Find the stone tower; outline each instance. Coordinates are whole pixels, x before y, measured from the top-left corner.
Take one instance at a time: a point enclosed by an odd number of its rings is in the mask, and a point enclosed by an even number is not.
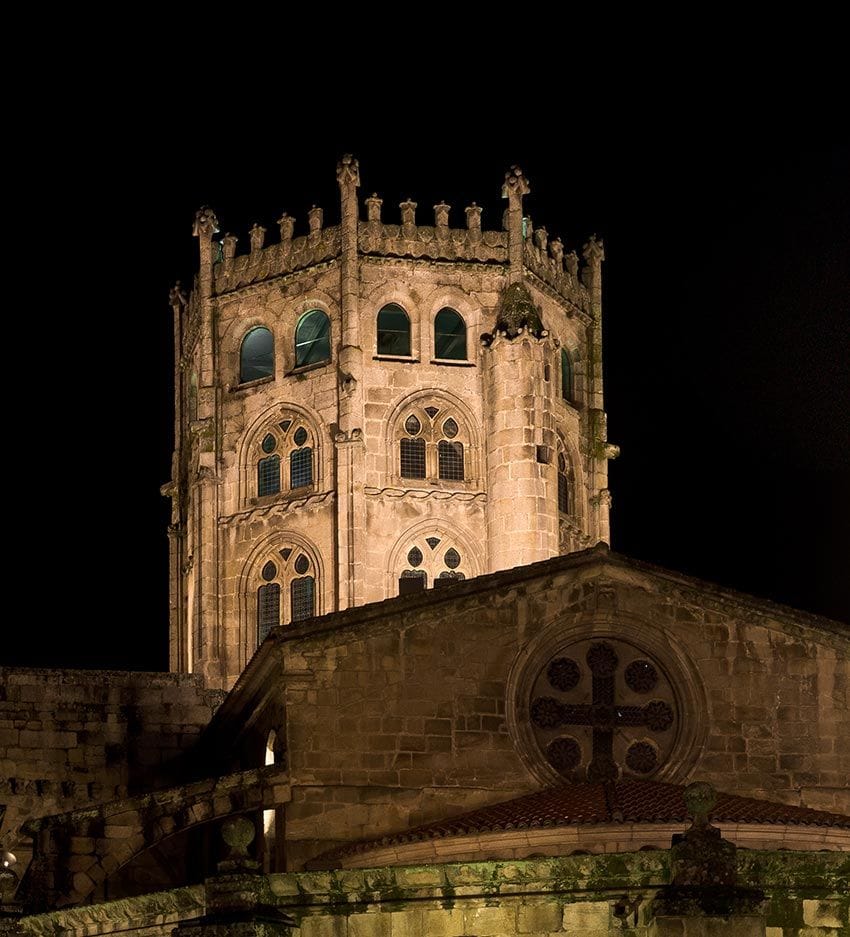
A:
[[[358,162],[348,155],[337,166],[342,221],[326,228],[321,207],[309,210],[308,233],[294,238],[294,218],[281,215],[277,243],[266,244],[266,228],[251,228],[248,253],[237,254],[237,237],[220,233],[214,212],[203,208],[195,218],[201,264],[191,292],[173,288],[175,360],[175,448],[171,481],[162,490],[173,498],[170,534],[170,668],[203,673],[210,686],[230,686],[271,627],[543,559],[609,540],[607,462],[617,451],[606,441],[601,362],[601,243],[591,238],[580,259],[522,213],[528,182],[517,167],[507,173],[502,193],[507,202],[503,230],[484,230],[480,206],[465,207],[465,228],[450,227],[450,205],[435,204],[433,225],[417,225],[415,201],[400,203],[400,223],[385,223],[379,196],[365,198],[366,220],[360,220]]]

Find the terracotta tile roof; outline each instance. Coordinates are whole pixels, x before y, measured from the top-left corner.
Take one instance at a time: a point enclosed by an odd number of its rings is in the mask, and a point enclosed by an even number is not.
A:
[[[323,860],[365,852],[379,847],[472,834],[559,826],[610,823],[658,823],[685,822],[688,818],[683,796],[685,786],[642,780],[622,780],[617,782],[572,784],[546,789],[441,821],[424,825],[396,834],[346,845],[323,855]],[[716,806],[711,812],[711,819],[718,823],[772,824],[836,827],[850,830],[850,816],[718,792]]]

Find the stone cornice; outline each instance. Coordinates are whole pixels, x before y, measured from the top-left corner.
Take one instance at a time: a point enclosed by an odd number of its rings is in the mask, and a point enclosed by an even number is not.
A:
[[[365,485],[364,492],[367,496],[376,497],[386,496],[395,499],[408,497],[414,500],[422,500],[431,499],[440,501],[455,500],[469,502],[478,501],[486,504],[487,498],[486,492],[478,491],[457,490],[451,491],[438,488],[432,489],[410,488],[405,489],[392,487],[377,488]]]
[[[176,923],[199,917],[204,913],[204,885],[195,885],[183,888],[74,908],[70,908],[25,918],[20,923],[21,933],[54,937],[57,933],[75,932],[98,933],[114,931],[118,925],[131,923],[133,928],[149,926],[161,926],[172,922]]]
[[[317,492],[306,495],[283,498],[264,505],[260,505],[224,516],[219,518],[219,526],[229,526],[238,522],[271,516],[282,515],[306,506],[310,508],[317,508],[324,503],[333,501],[335,497],[335,491],[327,491],[323,492]]]

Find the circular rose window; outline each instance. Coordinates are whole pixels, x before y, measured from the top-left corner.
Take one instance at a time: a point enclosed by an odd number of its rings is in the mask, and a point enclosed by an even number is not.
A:
[[[565,779],[597,781],[613,780],[621,776],[645,778],[654,775],[669,758],[679,735],[680,713],[671,681],[658,661],[637,647],[622,641],[589,637],[561,648],[550,656],[532,679],[527,711],[534,743],[549,768]]]

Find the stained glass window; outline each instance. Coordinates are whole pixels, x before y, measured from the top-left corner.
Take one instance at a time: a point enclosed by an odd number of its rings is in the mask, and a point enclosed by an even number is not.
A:
[[[307,430],[303,427],[298,427],[295,432],[293,438],[294,442],[297,446],[301,446],[307,441],[308,435]]]
[[[305,574],[309,568],[310,562],[308,558],[304,554],[300,554],[297,558],[294,565],[295,571],[300,575]]]
[[[261,446],[263,452],[270,453],[274,451],[277,444],[275,438],[272,434],[267,434],[262,441]]]

